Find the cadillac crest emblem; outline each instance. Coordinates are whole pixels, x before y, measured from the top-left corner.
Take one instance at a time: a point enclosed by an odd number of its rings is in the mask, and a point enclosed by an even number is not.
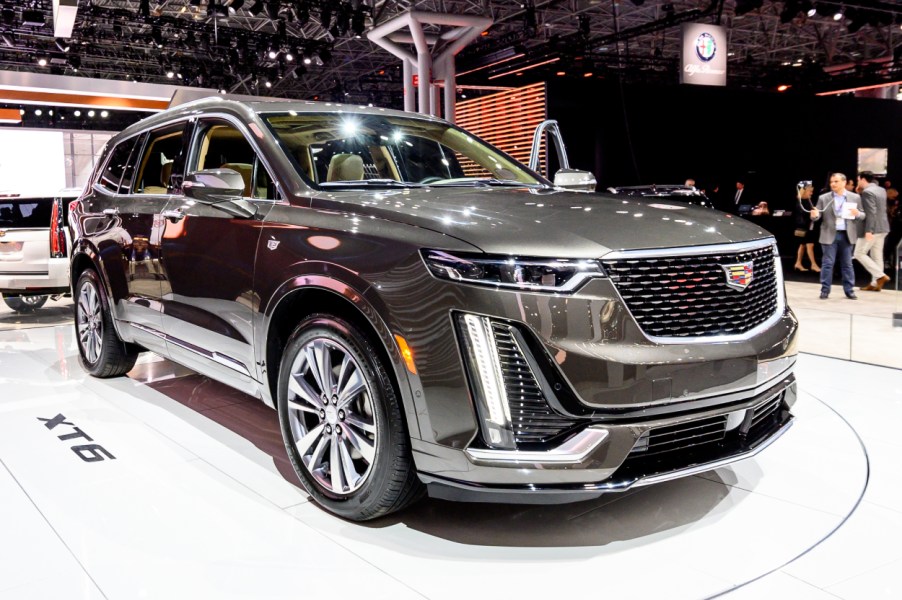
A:
[[[728,287],[741,291],[746,289],[753,279],[753,260],[748,262],[726,265],[721,265],[726,274],[726,283]]]

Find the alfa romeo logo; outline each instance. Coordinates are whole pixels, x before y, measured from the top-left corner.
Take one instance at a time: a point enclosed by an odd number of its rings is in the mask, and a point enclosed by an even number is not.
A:
[[[742,291],[746,289],[753,279],[753,260],[748,262],[728,265],[721,265],[725,272],[726,276],[726,285],[731,288]]]
[[[706,32],[699,35],[696,40],[695,47],[697,55],[701,61],[708,62],[714,58],[717,50],[715,38],[712,34]]]

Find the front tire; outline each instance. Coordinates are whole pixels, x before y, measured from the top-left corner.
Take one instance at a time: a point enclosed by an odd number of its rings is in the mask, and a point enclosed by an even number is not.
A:
[[[42,307],[48,300],[49,296],[35,295],[28,296],[22,295],[23,296],[3,297],[4,303],[12,310],[19,313],[31,313]]]
[[[81,366],[92,376],[105,378],[123,375],[133,368],[139,353],[134,347],[123,342],[119,337],[114,327],[109,304],[104,288],[97,273],[92,269],[87,269],[81,275],[76,283],[74,297],[75,326]]]
[[[327,315],[312,315],[297,327],[287,343],[281,363],[278,384],[278,409],[280,423],[288,455],[303,485],[319,504],[339,516],[356,521],[368,520],[400,510],[418,498],[422,488],[414,469],[410,448],[410,440],[395,388],[379,356],[363,334],[352,323]]]

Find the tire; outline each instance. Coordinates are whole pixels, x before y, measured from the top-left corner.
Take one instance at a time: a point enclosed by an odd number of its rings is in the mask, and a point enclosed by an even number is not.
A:
[[[306,489],[317,502],[336,515],[355,521],[369,520],[400,510],[420,497],[423,488],[416,474],[411,455],[409,436],[395,387],[380,357],[363,334],[349,322],[327,315],[311,315],[299,325],[288,340],[281,362],[277,392],[279,420],[288,455],[297,474]],[[325,375],[332,383],[320,385]]]
[[[42,307],[48,300],[49,296],[43,296],[35,295],[29,296],[21,295],[23,296],[3,297],[4,303],[12,310],[19,313],[31,313]]]
[[[76,283],[74,297],[75,328],[80,362],[83,368],[92,376],[105,378],[123,375],[133,368],[139,353],[135,347],[122,341],[114,328],[109,304],[105,290],[96,272],[92,269],[87,269],[81,275]]]

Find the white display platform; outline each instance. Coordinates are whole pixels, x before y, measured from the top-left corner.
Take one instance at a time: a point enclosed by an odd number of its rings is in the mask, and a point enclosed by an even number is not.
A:
[[[868,456],[852,426],[829,406],[831,389],[845,397],[847,391],[824,384],[849,362],[800,356],[800,392],[794,427],[758,457],[709,473],[580,504],[556,506],[523,506],[455,503],[426,499],[400,515],[361,525],[340,520],[320,510],[296,484],[283,450],[276,413],[253,399],[147,353],[128,377],[104,380],[87,377],[78,365],[72,326],[0,331],[0,570],[1,598],[163,598],[425,598],[435,600],[461,597],[543,599],[575,594],[595,598],[707,598],[759,581],[728,596],[763,597],[751,591],[766,589],[766,595],[821,598],[858,597],[825,593],[802,572],[792,573],[793,561],[844,529],[844,522],[858,509],[869,478]],[[97,444],[116,458],[84,462],[71,446]],[[886,533],[892,541],[902,530],[902,514],[889,505]],[[885,565],[902,562],[898,544],[886,542]],[[870,369],[891,383],[899,371],[851,365],[854,369]],[[57,439],[76,427],[90,438]],[[64,415],[66,423],[47,429],[56,415]],[[900,489],[889,483],[884,493],[895,494]],[[798,585],[812,594],[799,596]]]

